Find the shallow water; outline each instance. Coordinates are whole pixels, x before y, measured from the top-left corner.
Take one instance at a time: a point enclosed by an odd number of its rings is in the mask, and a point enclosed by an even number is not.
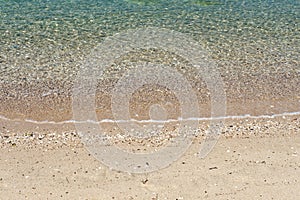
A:
[[[27,55],[27,59],[32,55],[43,58],[44,54],[51,52],[50,57],[55,58],[57,51],[78,51],[79,47],[88,50],[94,46],[106,36],[114,34],[123,30],[151,26],[168,28],[192,35],[194,39],[199,40],[218,59],[229,60],[239,62],[238,58],[247,60],[246,63],[255,63],[259,60],[272,63],[298,60],[299,50],[299,12],[300,6],[298,1],[220,1],[215,5],[207,5],[195,4],[193,0],[182,1],[154,1],[155,3],[143,5],[144,4],[129,3],[134,1],[122,1],[1,1],[0,5],[1,19],[1,62],[5,63],[9,61],[21,59]],[[42,47],[44,49],[36,49]]]
[[[74,1],[22,1],[0,0],[0,69],[1,99],[0,114],[6,117],[37,120],[62,121],[72,118],[70,102],[72,94],[72,87],[81,64],[89,55],[92,49],[107,37],[126,30],[147,27],[154,27],[165,28],[183,33],[199,42],[217,64],[223,81],[227,97],[228,116],[276,114],[288,112],[298,112],[300,108],[300,68],[299,64],[300,44],[299,27],[300,17],[300,4],[298,0],[256,1],[198,1],[194,0],[176,1],[167,1],[163,0],[151,1],[125,0],[113,1],[78,0]],[[199,95],[201,103],[206,102],[208,97]],[[103,87],[114,87],[111,83],[102,83]],[[108,77],[102,78],[113,81],[115,77],[111,77],[108,72]],[[106,101],[101,101],[99,107],[105,107]],[[196,81],[194,86],[199,87],[204,85]]]

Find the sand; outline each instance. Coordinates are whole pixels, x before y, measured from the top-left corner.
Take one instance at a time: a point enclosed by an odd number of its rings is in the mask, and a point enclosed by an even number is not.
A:
[[[289,117],[279,117],[271,119],[258,119],[226,120],[224,129],[218,143],[209,155],[203,159],[198,158],[199,143],[203,142],[203,138],[200,134],[193,140],[193,144],[183,156],[168,167],[151,173],[141,174],[131,174],[113,170],[99,162],[84,148],[76,134],[72,134],[40,136],[36,135],[24,136],[18,135],[17,142],[13,143],[8,140],[17,138],[17,135],[1,137],[0,180],[0,199],[296,199],[300,194],[299,174],[300,170],[300,139],[299,135],[300,121],[300,116],[291,116]]]

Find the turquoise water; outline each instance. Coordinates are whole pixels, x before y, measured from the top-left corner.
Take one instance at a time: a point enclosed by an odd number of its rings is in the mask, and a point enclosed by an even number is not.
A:
[[[1,97],[4,103],[8,96],[16,97],[38,93],[39,94],[46,93],[50,90],[60,90],[64,92],[72,87],[72,81],[76,75],[81,61],[85,59],[93,48],[107,37],[124,30],[146,27],[161,27],[185,33],[200,42],[218,64],[227,94],[239,99],[249,99],[254,101],[266,96],[273,98],[291,98],[298,102],[300,91],[300,61],[300,0],[251,0],[247,1],[235,0],[228,1],[222,0],[203,1],[199,0],[143,0],[104,0],[100,1],[94,0],[23,0],[0,0],[0,83],[2,88]],[[39,85],[47,83],[45,87]]]
[[[208,49],[224,58],[226,53],[232,56],[242,51],[244,59],[250,53],[249,60],[254,59],[250,51],[269,47],[272,52],[267,52],[264,59],[271,54],[288,58],[296,59],[299,54],[299,34],[300,0],[252,1],[225,1],[213,0],[209,1],[193,0],[186,0],[182,1],[172,0],[167,1],[163,0],[113,0],[98,1],[92,0],[54,1],[22,1],[0,0],[0,13],[1,57],[8,57],[2,54],[19,49],[20,54],[32,53],[35,47],[44,46],[48,48],[52,45],[52,50],[66,48],[73,49],[84,47],[89,47],[100,41],[106,36],[128,29],[148,26],[163,27],[190,34],[196,39],[201,40]],[[223,54],[218,52],[224,50]]]

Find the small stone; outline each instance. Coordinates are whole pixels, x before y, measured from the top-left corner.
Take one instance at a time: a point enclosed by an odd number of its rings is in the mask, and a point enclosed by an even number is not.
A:
[[[141,183],[146,184],[148,181],[148,179],[146,179],[141,181],[143,182]]]
[[[209,170],[219,169],[218,168],[218,167],[210,167]]]

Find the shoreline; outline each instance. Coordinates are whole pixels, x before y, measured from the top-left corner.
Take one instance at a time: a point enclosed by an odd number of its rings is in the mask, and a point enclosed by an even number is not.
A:
[[[0,143],[3,148],[8,148],[15,145],[17,146],[21,145],[26,149],[26,145],[44,148],[49,145],[50,147],[69,146],[82,146],[83,142],[81,139],[82,135],[77,131],[74,123],[62,123],[48,124],[50,123],[36,124],[22,121],[8,122],[0,118],[2,125],[0,128]],[[282,136],[282,137],[294,135],[295,137],[300,136],[300,115],[298,112],[297,115],[282,115],[273,117],[251,118],[246,116],[242,118],[223,119],[223,126],[220,131],[220,138],[265,138]],[[150,144],[155,146],[156,145],[150,142],[160,142],[160,145],[169,141],[171,135],[176,136],[176,132],[170,131],[165,132],[163,131],[155,135],[146,136],[140,139],[130,134],[125,133],[119,129],[117,123],[105,122],[101,124],[101,134],[106,134],[108,138],[114,143],[122,142],[130,148],[130,141],[142,141],[143,145]],[[204,139],[206,130],[208,130],[210,125],[210,120],[199,121],[199,125],[197,130],[193,130],[191,134],[193,135],[194,139],[200,138]],[[166,127],[172,126],[172,123],[166,125]],[[174,127],[178,127],[178,123],[177,125],[173,123]],[[141,147],[141,144],[136,145]],[[88,125],[90,122],[84,125]]]

